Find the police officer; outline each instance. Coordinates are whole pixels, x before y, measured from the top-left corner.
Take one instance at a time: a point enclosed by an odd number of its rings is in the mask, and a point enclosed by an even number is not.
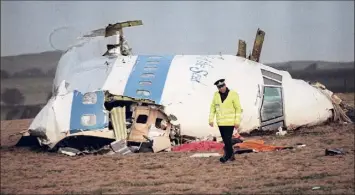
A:
[[[224,163],[229,160],[231,161],[235,160],[233,148],[232,143],[232,136],[234,129],[238,130],[240,124],[241,118],[241,111],[242,111],[239,99],[238,93],[232,90],[228,89],[225,83],[225,79],[220,79],[213,84],[217,86],[218,91],[214,93],[214,96],[210,107],[209,124],[213,128],[215,114],[216,116],[217,123],[222,138],[225,146],[224,149],[224,155],[220,158],[220,162]]]

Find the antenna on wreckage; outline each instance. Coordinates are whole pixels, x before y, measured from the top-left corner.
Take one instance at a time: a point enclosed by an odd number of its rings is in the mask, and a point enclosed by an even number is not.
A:
[[[118,34],[119,36],[116,40],[116,44],[112,45],[107,45],[107,47],[108,51],[114,48],[120,47],[120,53],[125,56],[126,56],[130,55],[131,51],[131,49],[130,48],[126,48],[124,47],[126,40],[124,39],[123,32],[123,28],[136,26],[143,25],[142,20],[135,20],[131,21],[120,22],[113,24],[109,24],[105,29],[105,37],[113,36]]]
[[[243,57],[256,62],[259,62],[262,48],[264,40],[265,34],[265,32],[259,28],[258,27],[257,31],[252,52],[249,52],[248,58],[246,55],[246,42],[243,40],[239,40],[238,47],[238,51],[236,55],[237,56]]]

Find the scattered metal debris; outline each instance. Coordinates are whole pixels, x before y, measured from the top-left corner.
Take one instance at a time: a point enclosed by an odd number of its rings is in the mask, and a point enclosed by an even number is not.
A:
[[[336,148],[334,149],[326,149],[325,151],[325,155],[328,156],[340,155],[344,155],[346,153],[341,149]]]
[[[318,186],[317,186],[313,187],[312,186],[312,190],[318,190],[322,188]]]
[[[296,148],[299,148],[306,147],[306,145],[301,143],[297,143],[296,146]]]
[[[118,153],[124,155],[131,153],[133,152],[128,148],[125,140],[118,140],[120,141],[115,141],[110,144],[112,150],[116,153]]]
[[[66,147],[62,147],[64,148],[59,148],[58,151],[58,153],[64,154],[70,156],[75,156],[80,154],[84,154],[79,150],[74,148]]]
[[[276,135],[279,136],[283,136],[287,134],[287,131],[283,131],[281,126],[280,128],[279,126],[278,131],[277,133],[276,131]]]

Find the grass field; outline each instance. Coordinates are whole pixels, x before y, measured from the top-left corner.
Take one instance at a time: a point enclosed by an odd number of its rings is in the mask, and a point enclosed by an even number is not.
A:
[[[19,138],[17,135],[8,140],[10,134],[18,132],[27,128],[32,120],[15,120],[11,121],[1,121],[1,194],[71,194],[75,193],[110,194],[210,194],[263,194],[354,194],[354,153],[354,124],[345,125],[335,124],[310,128],[303,128],[289,133],[283,137],[277,137],[273,135],[249,137],[245,139],[262,139],[268,144],[283,146],[293,146],[298,143],[306,144],[306,147],[296,149],[271,152],[253,153],[237,155],[236,161],[226,164],[219,164],[218,157],[202,158],[190,158],[191,153],[179,153],[175,152],[151,154],[134,154],[126,156],[112,156],[94,155],[70,157],[54,153],[48,153],[37,150],[25,148],[17,148],[13,146]],[[325,148],[342,148],[347,154],[336,156],[325,156]],[[354,94],[339,94],[348,103],[354,105]],[[320,188],[313,190],[314,186]]]

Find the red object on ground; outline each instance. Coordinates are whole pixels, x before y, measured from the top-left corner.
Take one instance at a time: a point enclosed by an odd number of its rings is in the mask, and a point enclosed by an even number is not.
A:
[[[224,144],[213,141],[201,141],[199,142],[194,142],[177,146],[173,148],[172,147],[172,151],[179,152],[186,152],[197,151],[201,152],[210,151],[218,151],[223,150]]]

